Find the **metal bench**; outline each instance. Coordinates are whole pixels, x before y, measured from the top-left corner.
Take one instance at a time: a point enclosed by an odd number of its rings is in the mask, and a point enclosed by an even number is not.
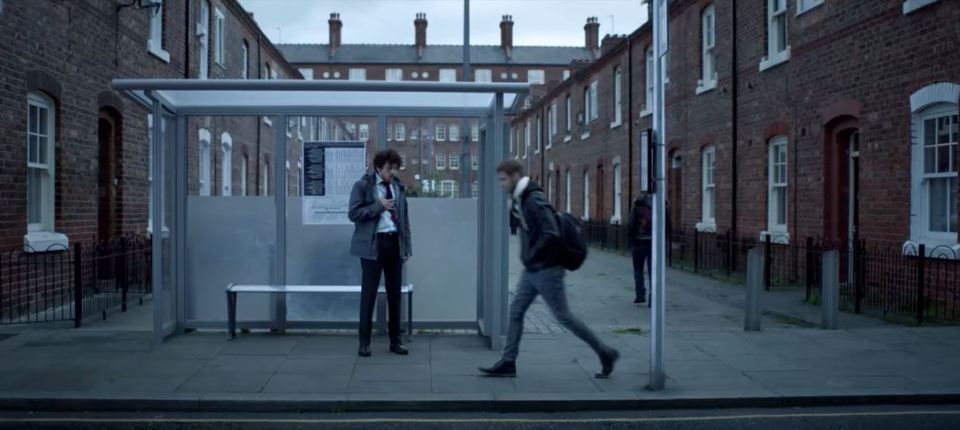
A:
[[[238,294],[243,293],[280,294],[287,293],[360,293],[362,288],[358,285],[346,286],[298,285],[247,285],[230,283],[226,289],[228,313],[228,331],[231,339],[236,338],[236,318]],[[412,337],[413,327],[412,311],[413,307],[413,284],[401,285],[401,299],[405,294],[407,298],[407,336],[408,340]],[[378,295],[386,293],[382,285],[378,291]]]

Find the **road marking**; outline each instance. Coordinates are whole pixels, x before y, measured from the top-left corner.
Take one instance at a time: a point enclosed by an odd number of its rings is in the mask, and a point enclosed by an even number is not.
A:
[[[555,424],[618,423],[681,422],[726,421],[761,419],[820,418],[884,417],[903,416],[941,416],[960,415],[960,411],[898,411],[893,412],[806,413],[780,414],[754,414],[719,416],[646,417],[604,418],[589,419],[585,418],[556,419],[518,418],[373,418],[347,419],[296,419],[240,418],[236,419],[220,418],[168,418],[164,417],[150,418],[10,418],[0,417],[0,423],[157,423],[202,424],[230,423],[237,424],[387,424],[391,423],[406,424]]]

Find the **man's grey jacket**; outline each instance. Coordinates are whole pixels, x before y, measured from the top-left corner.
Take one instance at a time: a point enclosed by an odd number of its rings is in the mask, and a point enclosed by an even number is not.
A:
[[[350,197],[348,218],[355,224],[355,228],[351,243],[351,255],[367,259],[377,259],[377,250],[376,235],[381,217],[386,208],[379,202],[377,184],[380,177],[375,173],[370,173],[365,175],[354,184]],[[398,219],[397,229],[399,234],[401,257],[405,260],[411,256],[411,238],[405,188],[398,178],[393,178],[393,184],[397,191],[394,196],[395,206]]]

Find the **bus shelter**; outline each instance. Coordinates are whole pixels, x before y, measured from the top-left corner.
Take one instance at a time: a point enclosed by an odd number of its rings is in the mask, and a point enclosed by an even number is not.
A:
[[[270,195],[198,196],[188,190],[189,175],[195,159],[189,150],[192,137],[191,119],[206,117],[241,117],[272,118],[274,167],[268,171],[272,184],[287,184],[290,158],[289,137],[285,125],[294,118],[313,117],[335,118],[370,117],[377,123],[375,143],[384,148],[389,117],[470,119],[479,121],[478,197],[461,199],[409,198],[413,256],[404,267],[404,283],[415,285],[414,326],[419,329],[477,329],[493,349],[501,349],[506,329],[508,290],[508,236],[507,201],[500,191],[493,166],[507,157],[508,125],[503,118],[516,110],[528,91],[528,85],[503,83],[375,82],[276,80],[211,80],[115,79],[112,87],[148,107],[152,113],[150,162],[151,174],[150,204],[152,244],[153,328],[156,343],[174,334],[193,329],[227,328],[227,305],[223,295],[228,284],[313,285],[360,285],[360,263],[348,253],[353,224],[332,219],[307,221],[317,199],[278,191]],[[288,294],[244,297],[237,308],[239,328],[263,329],[356,327],[359,295],[302,295]],[[370,170],[369,160],[363,159],[363,169]],[[327,155],[326,166],[336,168]],[[327,147],[351,147],[334,143]]]

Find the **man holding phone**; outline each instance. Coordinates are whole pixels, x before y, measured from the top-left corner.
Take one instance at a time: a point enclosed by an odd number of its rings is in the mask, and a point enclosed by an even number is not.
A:
[[[402,166],[402,159],[394,149],[378,151],[374,158],[374,172],[368,174],[356,182],[351,192],[348,217],[355,225],[351,246],[351,254],[360,257],[362,273],[358,356],[368,357],[372,354],[370,348],[373,314],[382,273],[383,274],[388,306],[388,332],[390,340],[390,352],[401,355],[408,355],[408,350],[401,344],[400,325],[402,265],[411,255],[410,232],[405,189],[394,173]]]

